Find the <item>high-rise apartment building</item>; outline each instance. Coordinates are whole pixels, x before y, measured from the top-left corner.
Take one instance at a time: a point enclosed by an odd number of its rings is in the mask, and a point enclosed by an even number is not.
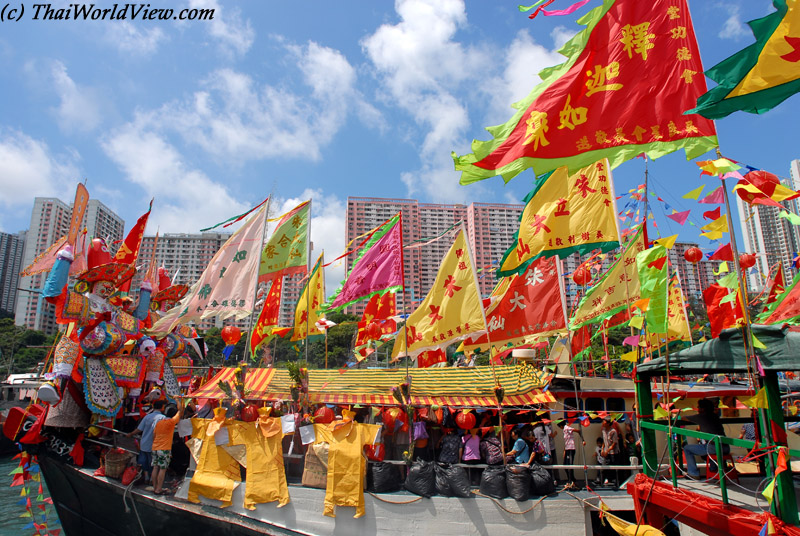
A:
[[[787,280],[790,280],[795,272],[792,261],[800,250],[800,228],[792,224],[786,219],[778,217],[784,210],[797,215],[800,207],[796,200],[784,201],[780,203],[784,208],[780,209],[774,206],[762,205],[751,206],[745,203],[737,196],[736,201],[744,242],[742,250],[756,255],[756,269],[750,271],[748,282],[751,291],[761,291],[766,281],[766,277],[778,263],[782,264]],[[790,163],[791,178],[781,180],[783,185],[793,190],[800,190],[800,161],[795,160]]]
[[[404,256],[405,298],[409,301],[405,305],[406,313],[410,313],[424,298],[434,283],[442,259],[451,246],[459,223],[463,223],[478,274],[481,293],[485,296],[491,292],[495,282],[493,268],[513,241],[524,205],[513,205],[474,203],[469,205],[420,203],[418,200],[350,197],[348,201],[345,236],[348,243],[379,225],[397,213],[402,212],[404,246],[409,246],[418,243],[420,247],[405,247]],[[345,309],[348,313],[360,315],[366,302]],[[452,236],[426,243],[426,241],[438,237],[451,228],[455,230]],[[403,296],[398,292],[397,308],[400,313],[404,310]],[[347,257],[347,272],[351,269],[354,256]]]
[[[22,266],[26,231],[18,234],[12,234],[0,232],[0,311],[9,314],[14,315],[17,296],[18,281]]]
[[[28,266],[33,260],[55,242],[68,233],[72,211],[71,206],[58,199],[36,197],[34,203],[30,226],[27,232],[25,242],[25,250],[22,267]],[[19,286],[22,290],[17,293],[15,323],[50,334],[57,332],[54,307],[43,300],[39,305],[39,292],[43,285],[46,274],[40,274],[19,279]],[[89,237],[105,238],[109,245],[123,238],[124,221],[100,201],[95,199],[89,199],[81,227],[87,229]]]

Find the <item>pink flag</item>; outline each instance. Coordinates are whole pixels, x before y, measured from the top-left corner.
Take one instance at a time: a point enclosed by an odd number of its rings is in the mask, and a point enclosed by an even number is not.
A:
[[[681,212],[674,213],[676,214],[667,215],[668,218],[671,219],[681,225],[684,225],[687,220],[690,213],[690,209],[685,211]]]
[[[359,300],[388,291],[401,291],[403,284],[402,248],[402,226],[399,213],[378,228],[364,246],[347,277],[332,299],[322,307],[324,311],[329,312],[341,309]]]
[[[640,338],[639,334],[626,337],[623,341],[623,344],[633,346],[638,346]]]
[[[703,199],[699,200],[698,203],[711,204],[720,204],[724,203],[724,194],[721,186],[720,186]]]
[[[560,10],[541,10],[542,15],[547,16],[558,16],[567,15],[572,13],[583,6],[587,4],[590,0],[581,0],[564,9]],[[645,157],[646,160],[646,154]]]
[[[211,317],[223,319],[231,317],[242,318],[251,314],[254,308],[255,292],[260,262],[260,249],[263,243],[266,212],[269,203],[264,203],[258,211],[251,215],[242,227],[229,238],[212,258],[199,280],[194,284],[181,302],[170,310],[151,329],[157,337],[168,333],[179,323],[185,323]]]

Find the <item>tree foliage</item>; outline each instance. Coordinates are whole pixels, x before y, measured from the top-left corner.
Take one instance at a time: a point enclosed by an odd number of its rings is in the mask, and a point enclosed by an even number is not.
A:
[[[5,374],[28,372],[36,368],[37,364],[45,362],[50,348],[53,344],[56,336],[48,336],[40,331],[30,330],[23,326],[16,326],[12,318],[1,318],[0,323],[0,369]]]

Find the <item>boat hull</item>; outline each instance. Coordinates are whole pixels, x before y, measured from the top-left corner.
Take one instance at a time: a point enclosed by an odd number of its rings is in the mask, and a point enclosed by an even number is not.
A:
[[[257,535],[292,535],[301,533],[274,528],[268,525],[237,516],[208,512],[201,506],[178,503],[134,491],[125,497],[128,506],[127,511],[122,499],[126,489],[119,483],[102,478],[97,478],[79,469],[47,456],[39,456],[39,463],[61,523],[66,535],[127,536],[140,536],[144,534],[169,534],[173,536],[195,536],[205,534],[246,536]]]
[[[118,481],[93,476],[91,471],[78,468],[45,454],[39,456],[41,469],[66,535],[137,536],[143,534],[163,534],[195,536],[200,534],[241,535],[269,534],[274,535],[317,535],[344,534],[355,536],[389,535],[406,536],[437,534],[441,536],[499,534],[506,536],[545,534],[551,536],[554,526],[558,527],[559,536],[584,536],[591,533],[590,509],[564,493],[539,502],[532,500],[519,502],[509,499],[497,501],[482,497],[462,499],[442,497],[421,498],[404,493],[365,496],[366,516],[355,520],[353,507],[337,507],[336,518],[324,517],[322,513],[324,490],[290,486],[291,503],[280,509],[274,503],[259,505],[253,512],[243,508],[244,483],[236,487],[233,498],[233,505],[224,509],[217,507],[215,501],[204,499],[201,504],[191,504],[181,499],[188,484],[188,480],[174,497],[156,496],[139,488],[125,494],[125,489]],[[623,491],[610,498],[612,509],[630,510],[633,502]],[[123,502],[123,496],[127,494],[128,512]]]

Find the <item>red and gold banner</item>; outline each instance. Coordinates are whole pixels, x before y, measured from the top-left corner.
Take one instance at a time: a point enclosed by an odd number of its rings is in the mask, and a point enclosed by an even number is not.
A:
[[[507,181],[531,166],[538,175],[565,165],[574,170],[606,157],[612,168],[642,153],[655,158],[684,147],[688,158],[694,158],[718,145],[713,122],[699,115],[683,115],[707,89],[702,65],[686,0],[652,0],[648,1],[606,0],[578,22],[588,26],[561,49],[570,55],[566,63],[541,71],[542,83],[524,100],[514,105],[518,111],[507,123],[487,129],[495,138],[489,141],[473,141],[473,154],[454,158],[456,169],[462,171],[461,183],[466,184],[499,175]]]
[[[272,338],[273,332],[273,328],[277,326],[279,321],[282,291],[284,278],[279,276],[274,278],[257,321],[250,338],[250,345],[251,355],[255,355],[256,351],[261,344]]]
[[[396,293],[388,292],[382,295],[373,295],[365,307],[362,318],[358,323],[358,329],[356,339],[355,350],[359,361],[368,356],[368,344],[374,340],[383,340],[392,337],[397,330],[396,321],[391,319],[396,313]]]
[[[513,277],[503,297],[486,312],[488,331],[488,341],[492,346],[500,347],[509,343],[517,344],[532,336],[546,334],[566,329],[564,306],[556,261],[552,258],[540,258],[530,264],[524,273]],[[487,337],[483,336],[470,346],[487,347]]]

